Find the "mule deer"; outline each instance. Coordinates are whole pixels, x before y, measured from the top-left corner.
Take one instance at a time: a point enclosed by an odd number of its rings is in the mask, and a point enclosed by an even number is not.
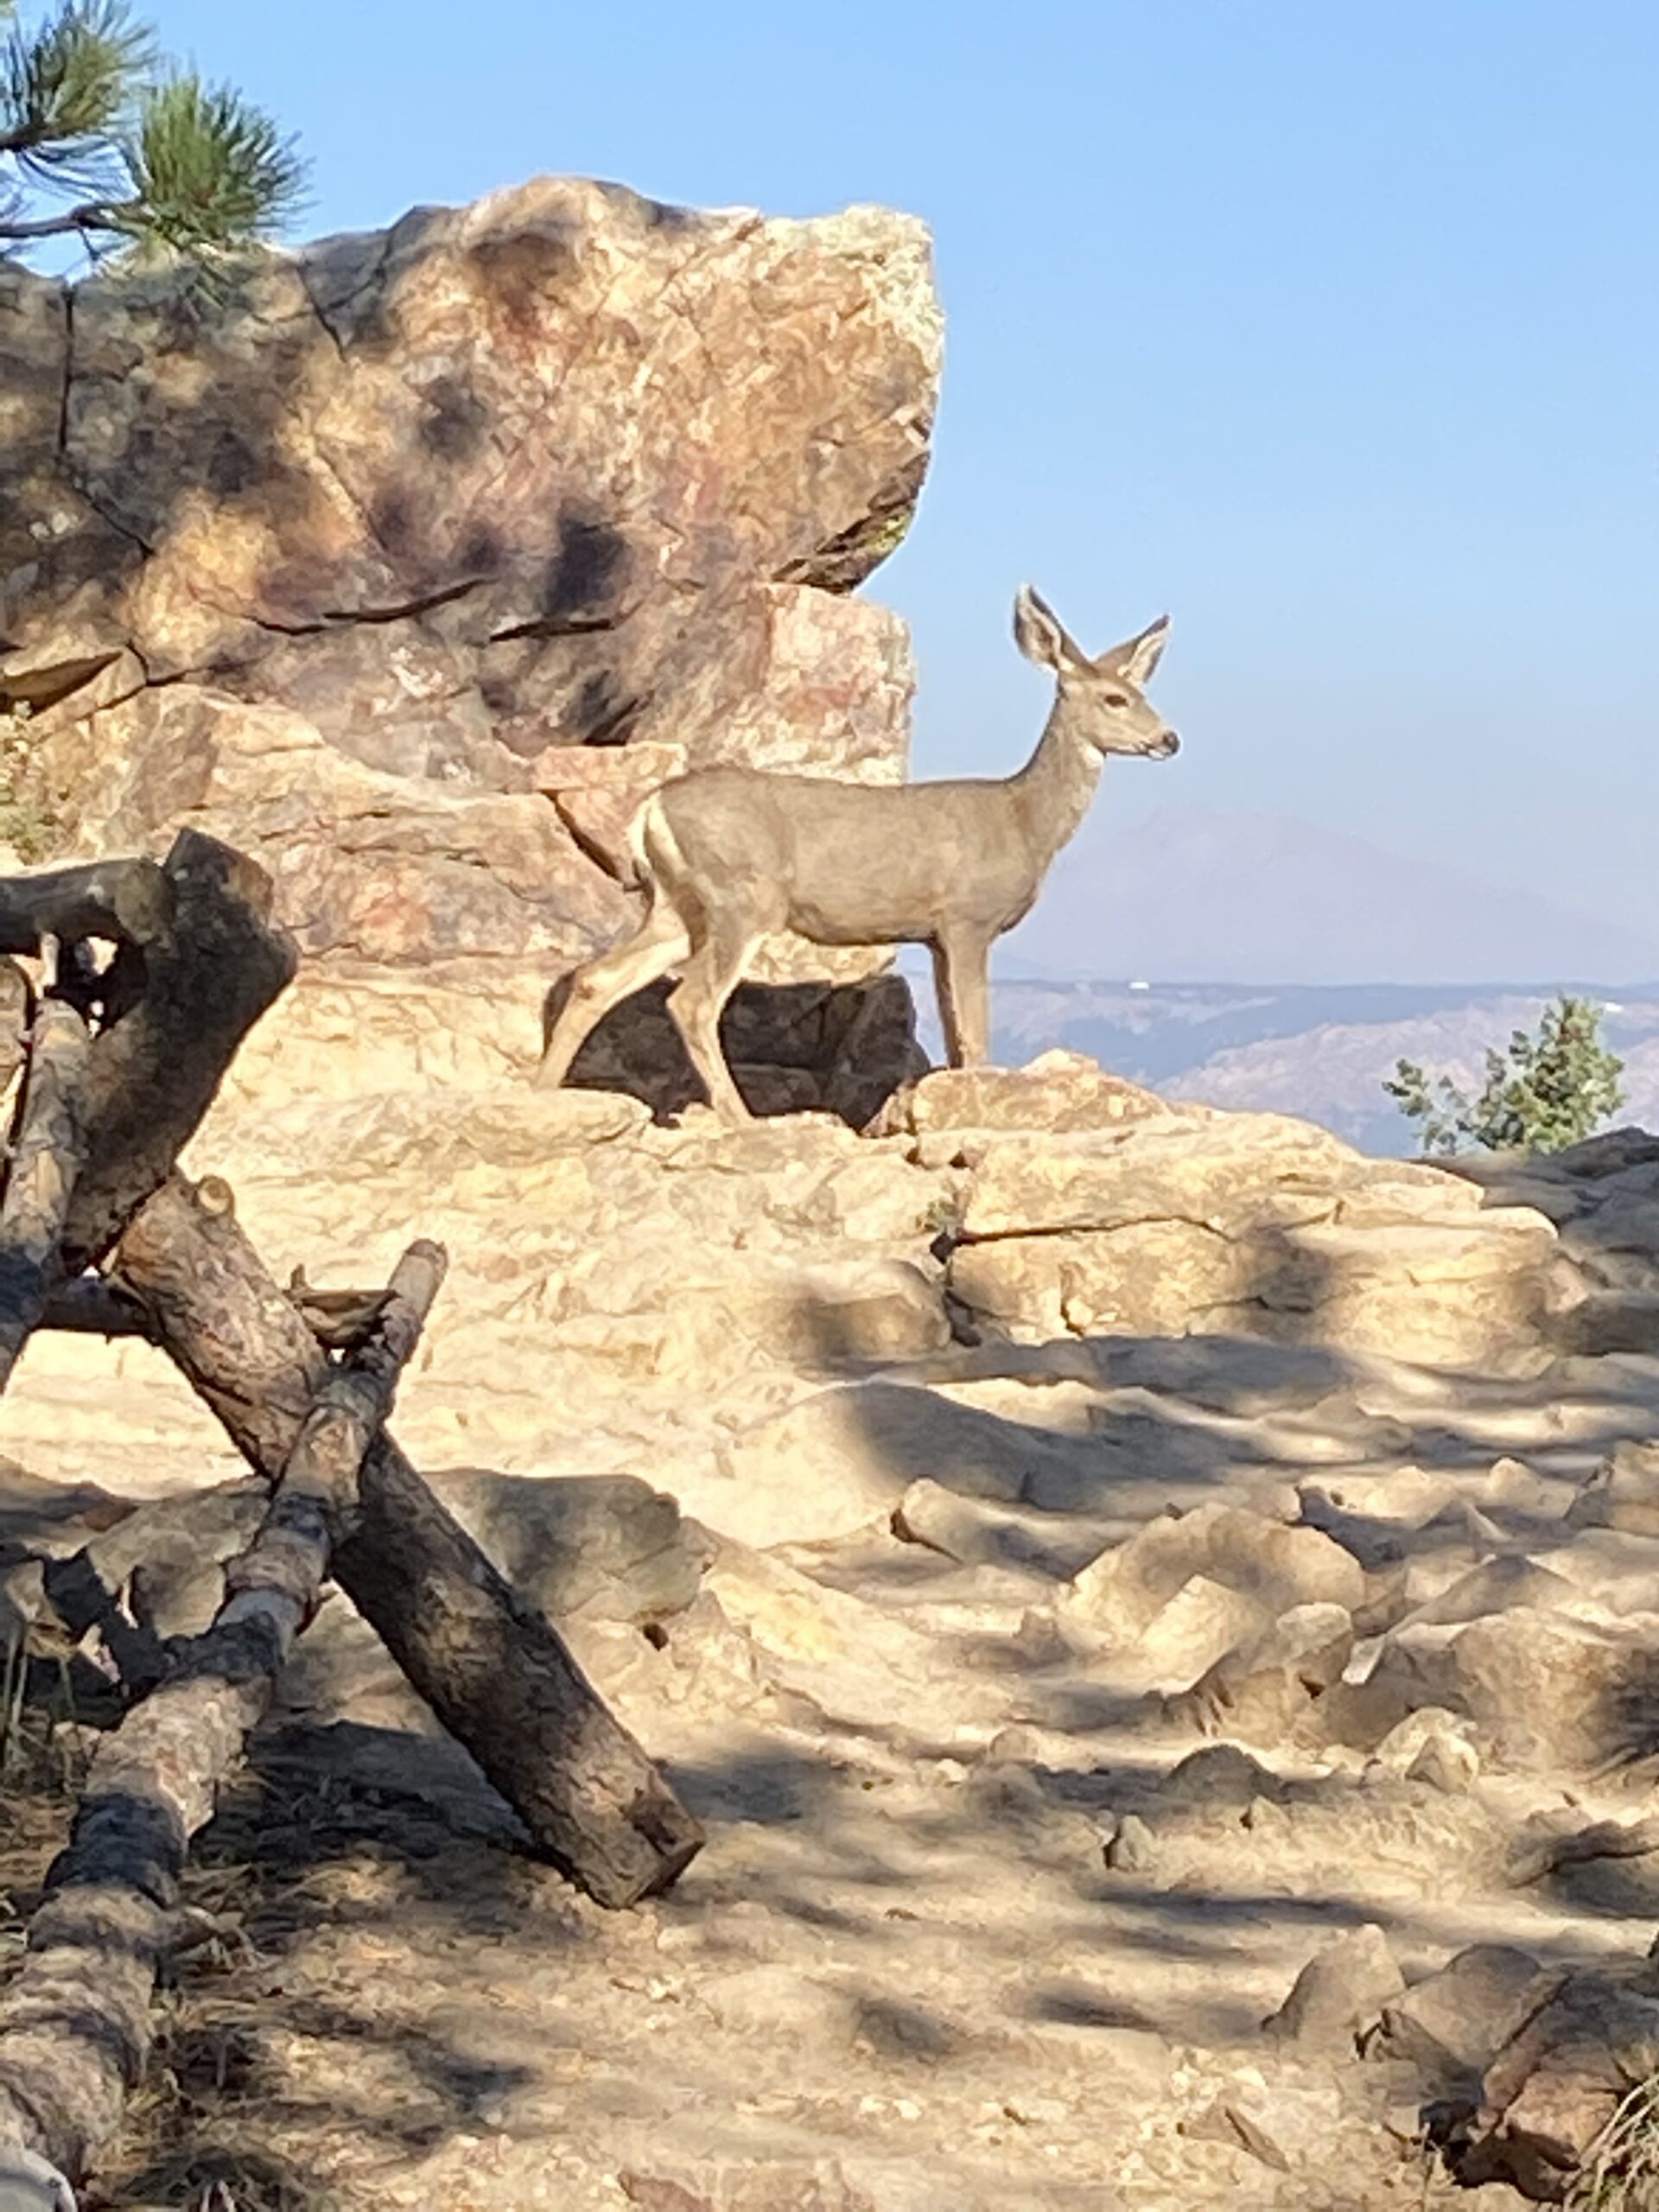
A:
[[[750,1118],[720,1048],[720,1014],[765,937],[785,928],[824,948],[924,943],[931,951],[948,1058],[954,1066],[983,1062],[988,1046],[988,955],[993,942],[1029,912],[1052,860],[1084,820],[1107,753],[1166,759],[1179,741],[1142,695],[1168,637],[1168,617],[1091,660],[1033,588],[1022,587],[1015,601],[1014,634],[1020,652],[1056,675],[1057,694],[1040,740],[1027,766],[1007,779],[951,779],[884,787],[727,766],[695,771],[665,784],[644,803],[630,834],[648,911],[636,934],[575,969],[550,1030],[537,1081],[560,1084],[592,1028],[621,1001],[676,968],[681,972],[669,1007],[713,1106],[728,1121]]]

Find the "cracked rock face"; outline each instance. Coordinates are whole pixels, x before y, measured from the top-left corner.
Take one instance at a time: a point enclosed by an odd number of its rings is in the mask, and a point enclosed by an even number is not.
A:
[[[0,704],[28,703],[35,775],[66,847],[156,846],[186,819],[247,845],[279,873],[283,912],[308,951],[397,964],[464,956],[582,955],[625,926],[630,903],[561,791],[572,787],[603,817],[607,755],[631,799],[645,760],[664,772],[721,760],[892,781],[903,774],[912,677],[907,637],[895,616],[848,596],[904,534],[925,473],[941,342],[925,229],[914,219],[869,208],[805,223],[666,208],[614,186],[547,178],[461,209],[416,209],[385,232],[335,238],[261,263],[216,301],[177,271],[97,279],[73,289],[0,263]]]

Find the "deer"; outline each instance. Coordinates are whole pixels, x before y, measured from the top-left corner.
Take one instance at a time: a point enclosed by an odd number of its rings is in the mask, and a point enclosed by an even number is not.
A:
[[[989,949],[1032,910],[1052,861],[1084,820],[1108,755],[1167,760],[1180,741],[1143,695],[1168,639],[1168,615],[1091,659],[1035,590],[1026,584],[1015,596],[1014,633],[1020,652],[1055,677],[1054,701],[1037,746],[1025,766],[1007,779],[951,779],[881,786],[724,765],[694,770],[664,783],[642,804],[628,833],[639,883],[646,893],[646,914],[635,933],[578,967],[566,982],[535,1079],[543,1088],[562,1084],[588,1035],[619,1003],[673,970],[679,974],[668,1007],[716,1115],[736,1124],[753,1119],[723,1057],[718,1029],[723,1008],[766,937],[787,930],[822,948],[926,945],[931,955],[947,1060],[956,1068],[985,1064],[989,1049]]]

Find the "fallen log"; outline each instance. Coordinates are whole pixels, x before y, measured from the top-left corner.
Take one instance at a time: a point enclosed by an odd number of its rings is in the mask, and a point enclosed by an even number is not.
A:
[[[620,1908],[670,1886],[701,1847],[703,1833],[636,1741],[611,1714],[550,1624],[517,1595],[385,1434],[372,1446],[361,1469],[355,1522],[334,1551],[333,1573],[426,1702],[518,1814],[541,1852],[600,1904]],[[257,1472],[276,1479],[327,1369],[327,1357],[234,1219],[227,1187],[211,1178],[197,1187],[175,1174],[142,1210],[122,1240],[115,1259],[122,1281],[149,1307],[159,1339]]]
[[[86,1134],[84,1092],[90,1046],[86,1028],[79,1013],[65,1003],[49,999],[38,1001],[32,1027],[18,1128],[0,1208],[0,1392],[3,1390],[27,1338],[38,1324],[58,1271],[60,1247],[74,1188],[86,1156]]]
[[[269,1703],[277,1673],[319,1604],[334,1540],[353,1510],[358,1471],[385,1416],[444,1271],[441,1249],[416,1243],[394,1273],[379,1326],[354,1361],[326,1375],[293,1447],[258,1534],[233,1570],[228,1595],[211,1628],[187,1646],[167,1679],[104,1738],[94,1756],[70,1840],[50,1872],[22,1965],[0,2000],[0,2143],[25,2147],[77,2182],[118,2133],[127,2093],[142,2075],[151,2044],[150,2006],[157,1973],[177,1937],[176,1901],[190,1839],[212,1818],[219,1792]]]

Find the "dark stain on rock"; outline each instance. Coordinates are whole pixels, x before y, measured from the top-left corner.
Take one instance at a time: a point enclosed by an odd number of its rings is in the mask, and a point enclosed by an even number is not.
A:
[[[397,488],[390,488],[373,501],[368,518],[373,535],[384,550],[392,556],[410,551],[415,531],[414,518],[407,495]]]
[[[465,383],[449,377],[435,383],[423,396],[423,407],[416,433],[423,448],[442,461],[458,462],[472,459],[487,440],[491,410]]]
[[[701,227],[707,220],[697,211],[682,205],[662,202],[641,196],[641,210],[647,230],[676,234]]]
[[[203,474],[207,487],[220,497],[235,497],[257,486],[264,471],[261,458],[245,437],[229,423],[219,425],[205,457]]]
[[[630,729],[647,702],[644,696],[620,694],[611,672],[600,671],[588,677],[583,683],[569,718],[581,744],[593,747],[619,747],[626,743]]]
[[[568,228],[553,226],[483,240],[473,248],[471,257],[483,280],[499,321],[498,331],[525,346],[534,346],[544,335],[547,304],[571,287],[579,275],[580,256],[574,235]]]
[[[499,533],[490,525],[480,524],[473,526],[464,538],[459,550],[458,563],[461,572],[469,576],[483,576],[496,574],[503,564],[504,549]]]
[[[607,613],[627,566],[627,540],[612,525],[567,512],[560,519],[558,544],[546,569],[541,595],[542,613],[550,623]]]
[[[480,701],[493,715],[506,717],[518,713],[524,703],[520,696],[520,687],[515,677],[498,672],[480,676],[478,686]]]

